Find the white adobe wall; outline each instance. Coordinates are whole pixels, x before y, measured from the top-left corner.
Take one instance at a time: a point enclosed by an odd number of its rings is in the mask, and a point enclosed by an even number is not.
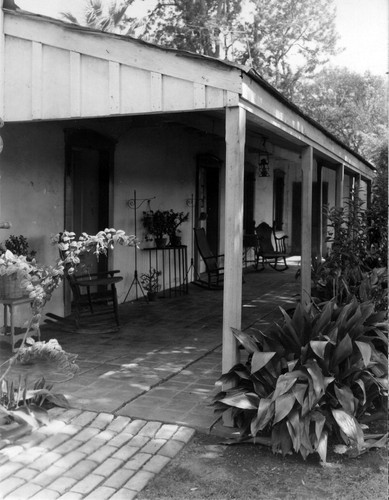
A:
[[[63,229],[64,211],[63,197],[64,193],[64,143],[62,130],[59,124],[53,123],[39,123],[34,125],[24,124],[6,124],[2,130],[2,135],[4,142],[4,148],[0,158],[0,220],[11,221],[12,227],[8,230],[0,230],[0,241],[4,242],[10,235],[23,235],[28,238],[31,248],[37,252],[36,258],[40,263],[53,264],[58,257],[57,251],[50,243],[50,236]],[[50,310],[58,314],[63,314],[62,290],[57,290],[53,296],[50,305]],[[22,325],[29,317],[29,305],[18,307],[18,324]]]

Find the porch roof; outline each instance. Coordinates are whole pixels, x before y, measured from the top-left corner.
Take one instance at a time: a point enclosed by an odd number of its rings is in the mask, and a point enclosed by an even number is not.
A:
[[[66,119],[161,113],[175,113],[199,111],[215,113],[223,120],[226,107],[243,106],[248,112],[248,129],[266,132],[268,137],[283,140],[297,150],[310,144],[319,155],[333,163],[343,163],[345,167],[370,179],[373,175],[374,167],[307,115],[270,85],[252,68],[184,51],[165,48],[129,37],[94,30],[28,12],[3,9],[3,36],[0,43],[0,54],[4,64],[0,86],[0,114],[5,122]]]

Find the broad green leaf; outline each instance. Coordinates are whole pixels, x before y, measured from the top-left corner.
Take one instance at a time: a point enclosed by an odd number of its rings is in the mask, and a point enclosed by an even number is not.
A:
[[[310,345],[314,353],[322,359],[324,359],[325,355],[325,350],[326,346],[330,343],[327,341],[310,341]]]
[[[369,317],[374,313],[375,307],[373,302],[367,302],[367,301],[360,304],[361,314],[361,323],[364,324]]]
[[[284,394],[278,397],[275,401],[275,413],[273,423],[273,425],[279,422],[286,416],[290,413],[296,400],[295,396],[289,393],[288,394]]]
[[[256,417],[252,420],[250,428],[251,430],[251,435],[254,436],[261,430],[265,428],[267,424],[270,419],[267,418],[269,413],[272,415],[272,412],[269,412],[270,405],[273,403],[270,399],[261,398],[259,403]]]
[[[319,439],[318,446],[317,444],[316,450],[318,453],[323,463],[326,463],[326,459],[328,446],[328,433],[325,431],[323,431]]]
[[[288,361],[287,364],[288,368],[288,372],[289,372],[293,371],[295,367],[298,362],[298,359],[294,359],[296,360]]]
[[[292,440],[295,452],[299,451],[301,443],[300,434],[300,429],[299,412],[295,409],[289,413],[288,418],[286,423],[287,425],[288,431]]]
[[[309,386],[305,383],[297,383],[292,387],[292,392],[298,402],[301,406],[303,406],[304,396],[308,387]]]
[[[311,376],[314,390],[317,398],[320,398],[324,393],[324,380],[322,372],[316,360],[310,360],[305,366]]]
[[[285,333],[290,336],[293,340],[296,346],[296,347],[301,348],[301,342],[299,337],[298,334],[295,329],[291,318],[290,317],[283,308],[280,308],[282,315],[283,313]]]
[[[355,341],[355,342],[361,353],[363,358],[363,361],[366,368],[370,364],[372,352],[371,347],[368,343],[359,341]]]
[[[51,402],[55,404],[55,405],[64,408],[68,408],[70,407],[69,402],[66,397],[62,394],[51,394],[46,398]]]
[[[274,352],[266,352],[256,351],[258,352],[254,352],[251,363],[251,372],[252,374],[260,370],[273,358],[276,353]]]
[[[318,319],[315,323],[313,330],[313,332],[315,336],[319,334],[331,321],[334,305],[333,301],[332,301],[327,302],[327,303],[318,317]]]
[[[278,378],[275,391],[274,392],[272,399],[274,401],[282,395],[289,391],[289,390],[295,383],[297,381],[297,377],[290,377],[286,378],[284,374]]]
[[[242,345],[249,354],[259,351],[259,349],[257,343],[253,337],[244,332],[238,330],[232,327],[232,331],[234,335],[237,339]]]
[[[331,409],[332,413],[335,419],[341,430],[350,440],[353,444],[358,450],[362,449],[364,445],[363,431],[355,418],[347,413],[343,410],[339,409]]]
[[[247,396],[248,392],[242,391],[240,392],[235,392],[231,394],[227,394],[224,398],[220,400],[220,402],[228,405],[234,407],[250,410],[255,410],[258,408],[250,400]]]
[[[352,345],[352,341],[347,333],[345,336],[337,346],[335,349],[331,362],[331,365],[334,367],[339,364],[345,359],[352,354],[353,349]]]
[[[359,379],[355,381],[355,382],[361,389],[363,396],[362,405],[365,405],[366,401],[366,390],[365,385],[362,379]]]

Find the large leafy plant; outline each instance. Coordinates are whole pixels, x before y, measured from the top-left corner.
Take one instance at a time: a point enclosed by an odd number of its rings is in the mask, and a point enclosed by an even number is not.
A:
[[[380,313],[375,313],[372,302],[359,303],[355,298],[349,304],[339,307],[331,300],[321,311],[313,307],[307,311],[299,304],[291,317],[282,309],[283,323],[274,325],[268,332],[258,331],[253,335],[233,329],[234,335],[248,354],[247,362],[238,364],[220,378],[219,382],[233,387],[216,395],[213,403],[217,412],[231,412],[236,424],[240,428],[241,439],[268,441],[275,453],[288,454],[294,452],[300,453],[304,459],[311,453],[318,453],[322,461],[326,461],[328,440],[331,435],[343,442],[350,454],[360,454],[371,446],[383,445],[384,437],[379,442],[364,435],[360,421],[364,414],[381,408],[387,392],[387,360],[382,351],[386,349],[387,341]]]

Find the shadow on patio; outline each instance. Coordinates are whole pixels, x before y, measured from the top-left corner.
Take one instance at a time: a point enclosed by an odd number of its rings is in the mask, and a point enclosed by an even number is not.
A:
[[[42,340],[56,338],[65,350],[78,355],[79,374],[68,382],[56,384],[56,391],[66,395],[72,407],[87,410],[188,425],[201,430],[208,429],[214,418],[212,409],[208,405],[210,398],[215,392],[215,382],[221,374],[222,312],[223,292],[206,290],[190,284],[189,294],[148,303],[142,299],[120,305],[121,328],[119,332],[107,334],[75,334],[62,332],[51,325],[45,325],[42,329]],[[244,276],[242,320],[243,329],[254,327],[265,328],[280,316],[278,306],[290,307],[297,301],[298,285],[294,277],[296,268],[292,267],[281,274],[268,268],[262,272],[246,272]],[[17,371],[32,372],[33,366],[18,367]],[[3,360],[11,354],[5,347],[1,356]]]

